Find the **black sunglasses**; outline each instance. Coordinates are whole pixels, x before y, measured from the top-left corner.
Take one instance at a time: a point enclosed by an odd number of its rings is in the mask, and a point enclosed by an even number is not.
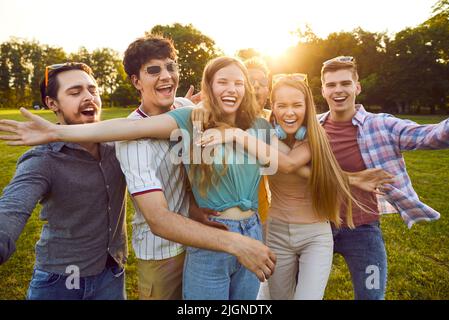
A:
[[[154,76],[155,76],[161,73],[162,71],[162,67],[157,65],[153,66],[149,66],[146,68],[146,72],[151,75]],[[166,70],[170,73],[174,73],[178,72],[178,64],[174,62],[172,62],[165,65]]]

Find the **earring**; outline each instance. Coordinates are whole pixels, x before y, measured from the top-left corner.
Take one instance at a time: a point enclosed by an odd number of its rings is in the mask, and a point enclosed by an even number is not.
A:
[[[295,135],[295,139],[299,141],[305,140],[304,139],[305,137],[307,132],[307,128],[305,126],[301,126],[297,131]]]

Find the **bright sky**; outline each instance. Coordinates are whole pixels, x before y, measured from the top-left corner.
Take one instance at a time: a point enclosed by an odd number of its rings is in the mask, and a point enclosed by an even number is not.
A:
[[[407,27],[413,27],[430,17],[432,5],[438,0],[301,0],[130,0],[0,0],[0,43],[8,40],[10,36],[36,40],[44,44],[63,47],[66,52],[75,52],[81,45],[90,50],[103,47],[109,47],[123,53],[129,43],[154,26],[160,24],[171,24],[177,22],[184,24],[192,23],[194,27],[215,40],[216,44],[226,54],[233,55],[239,49],[252,47],[266,54],[276,55],[281,53],[288,47],[295,44],[295,38],[290,33],[308,23],[319,37],[326,37],[329,33],[339,31],[349,31],[359,26],[368,31],[386,31],[390,34],[395,33]]]

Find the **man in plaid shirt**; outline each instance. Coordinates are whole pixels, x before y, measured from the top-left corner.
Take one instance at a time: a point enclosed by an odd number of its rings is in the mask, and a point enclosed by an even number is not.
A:
[[[449,148],[449,118],[436,125],[420,125],[408,120],[403,120],[387,114],[375,114],[367,112],[362,105],[355,105],[356,96],[361,92],[356,63],[353,57],[341,56],[324,62],[321,73],[322,87],[322,94],[329,106],[330,111],[321,115],[320,120],[329,137],[332,149],[342,169],[351,172],[371,168],[381,168],[395,175],[395,182],[382,189],[384,195],[380,196],[354,188],[352,191],[355,199],[364,205],[364,210],[356,206],[353,207],[353,217],[355,228],[351,229],[346,225],[339,229],[333,228],[334,240],[334,252],[339,253],[344,257],[352,277],[355,299],[384,299],[387,277],[387,263],[385,247],[379,222],[380,213],[398,212],[409,228],[416,222],[437,220],[440,216],[438,212],[421,202],[413,188],[405,167],[402,151],[424,149],[438,149]],[[346,208],[342,207],[342,218],[345,222]]]

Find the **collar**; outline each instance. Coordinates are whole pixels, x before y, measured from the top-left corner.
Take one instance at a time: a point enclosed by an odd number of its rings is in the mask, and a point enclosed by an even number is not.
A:
[[[152,116],[150,115],[149,115],[144,112],[142,108],[142,105],[141,105],[135,110],[141,117],[146,118]],[[173,105],[170,107],[170,111],[176,109],[175,105]]]
[[[67,147],[71,149],[80,150],[84,150],[84,148],[83,148],[78,144],[70,142],[54,142],[48,144],[51,150],[53,151],[60,152],[63,147]]]
[[[68,142],[55,142],[47,144],[52,151],[59,152],[61,151],[63,147],[70,148],[68,149],[83,151],[87,152],[87,150],[80,145],[76,143]],[[99,143],[98,142],[100,155],[102,159],[105,154],[109,149],[113,148],[113,147],[112,143],[111,145],[107,143]]]
[[[356,104],[355,107],[356,108],[356,112],[352,119],[352,123],[355,125],[360,124],[362,125],[366,119],[368,115],[368,113],[365,109],[362,104]],[[319,120],[320,124],[323,124],[327,119],[330,113],[330,111],[328,111],[324,113],[319,115]]]

